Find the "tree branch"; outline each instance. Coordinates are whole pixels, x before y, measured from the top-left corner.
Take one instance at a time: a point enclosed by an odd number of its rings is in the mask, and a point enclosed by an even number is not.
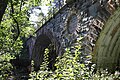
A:
[[[21,11],[23,0],[21,0],[20,7],[20,13]]]
[[[11,10],[12,14],[11,15],[13,19],[16,24],[17,30],[17,36],[13,39],[15,40],[13,44],[14,46],[14,44],[18,38],[20,34],[20,30],[18,21],[16,20],[13,14],[14,14],[14,9],[12,0],[11,1]]]

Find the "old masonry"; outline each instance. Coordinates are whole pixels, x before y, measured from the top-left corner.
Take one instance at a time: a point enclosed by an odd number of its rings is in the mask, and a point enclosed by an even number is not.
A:
[[[30,59],[34,60],[35,66],[38,67],[40,66],[43,60],[43,56],[44,54],[45,48],[50,48],[49,56],[51,61],[51,64],[54,64],[55,60],[55,59],[57,56],[61,56],[64,52],[66,47],[68,47],[72,45],[76,45],[75,42],[80,36],[83,37],[81,45],[82,45],[81,53],[81,57],[80,57],[82,62],[86,63],[92,60],[92,62],[97,64],[97,67],[101,67],[111,69],[115,69],[116,66],[120,66],[120,40],[120,9],[118,8],[120,0],[116,0],[112,2],[112,0],[67,0],[65,5],[50,19],[41,26],[36,32],[36,36],[30,37],[27,41],[27,45],[29,52],[29,59]],[[90,56],[89,59],[86,59],[86,56]]]

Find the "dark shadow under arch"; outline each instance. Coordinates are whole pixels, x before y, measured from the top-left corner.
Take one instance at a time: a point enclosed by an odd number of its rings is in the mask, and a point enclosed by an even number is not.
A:
[[[54,66],[56,57],[57,57],[55,46],[47,35],[43,34],[41,35],[37,38],[33,49],[32,58],[34,62],[35,68],[35,70],[39,70],[39,68],[43,61],[44,57],[44,52],[47,47],[49,50],[48,57],[49,55],[48,59],[49,57],[48,61],[49,61],[48,67],[50,70],[54,70],[56,68]]]

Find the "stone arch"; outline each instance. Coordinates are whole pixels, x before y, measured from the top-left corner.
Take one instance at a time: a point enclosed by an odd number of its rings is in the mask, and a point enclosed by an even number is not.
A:
[[[98,39],[94,48],[93,55],[93,63],[94,61],[97,65],[97,68],[101,68],[106,69],[106,68],[111,71],[115,71],[116,69],[120,69],[120,7],[108,20],[106,23],[104,28],[100,34],[100,37]]]
[[[50,31],[46,30],[47,31],[42,31],[42,33],[38,35],[37,40],[36,38],[35,42],[32,54],[32,59],[34,62],[35,71],[36,70],[38,70],[43,61],[44,56],[44,52],[46,48],[50,48],[51,49],[51,53],[50,51],[48,55],[49,57],[49,61],[50,61],[48,65],[49,68],[53,70],[53,66],[55,62],[56,57],[60,54],[58,53],[60,49],[59,46],[59,42],[55,39],[57,38],[53,37],[52,33]]]

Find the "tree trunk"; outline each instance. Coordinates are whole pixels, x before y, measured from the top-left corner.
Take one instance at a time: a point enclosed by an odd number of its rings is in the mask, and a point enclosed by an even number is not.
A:
[[[8,3],[8,0],[0,0],[0,24],[2,20],[2,18],[3,16]]]

